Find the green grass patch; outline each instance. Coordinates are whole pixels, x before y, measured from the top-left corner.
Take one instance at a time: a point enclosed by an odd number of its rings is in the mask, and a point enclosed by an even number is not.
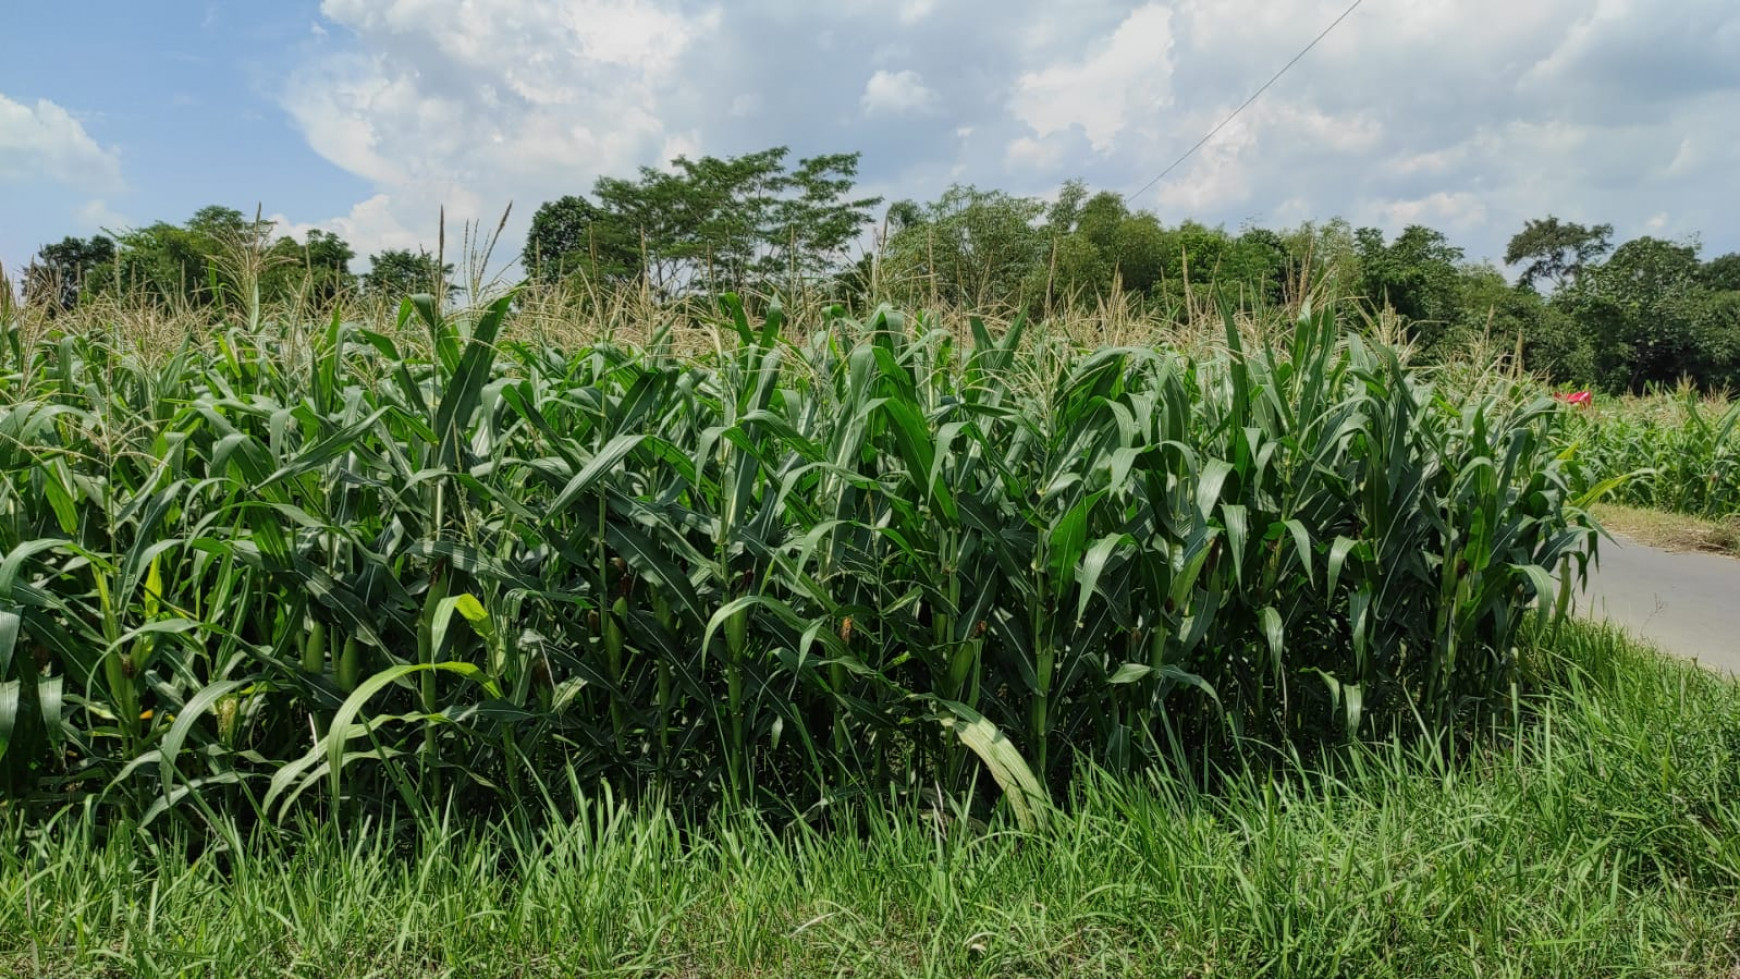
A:
[[[1740,961],[1740,687],[1591,626],[1572,624],[1529,656],[1518,715],[1451,748],[1434,738],[1362,746],[1332,754],[1334,774],[1298,763],[1237,774],[1210,793],[1168,776],[1083,779],[1044,831],[1022,832],[999,814],[988,826],[905,804],[830,814],[823,829],[799,819],[779,827],[740,813],[692,822],[654,805],[598,799],[557,827],[312,822],[254,830],[233,850],[176,825],[151,844],[76,811],[28,830],[14,817],[0,831],[0,972],[10,975],[917,976],[993,975],[1732,976]]]

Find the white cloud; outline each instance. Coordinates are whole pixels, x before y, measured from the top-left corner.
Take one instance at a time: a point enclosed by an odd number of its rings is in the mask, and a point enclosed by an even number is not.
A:
[[[928,17],[935,8],[936,4],[935,0],[904,0],[900,4],[897,15],[898,21],[903,25],[912,25]]]
[[[1388,164],[1396,173],[1409,175],[1416,174],[1440,174],[1446,172],[1463,153],[1462,148],[1433,150],[1424,152],[1411,152],[1390,160]]]
[[[445,204],[450,227],[463,219],[494,219],[509,200],[521,201],[521,224],[539,200],[587,187],[597,175],[627,173],[663,152],[695,146],[693,133],[675,131],[664,119],[664,100],[684,82],[673,70],[692,42],[707,32],[717,13],[685,15],[648,0],[501,0],[484,6],[461,0],[324,0],[322,14],[356,34],[357,50],[322,57],[295,72],[282,102],[316,152],[374,185],[377,192],[329,224],[349,236],[359,253],[432,241],[437,209]]]
[[[1487,218],[1487,208],[1478,195],[1466,191],[1450,192],[1438,191],[1417,199],[1385,201],[1375,207],[1378,222],[1381,226],[1392,230],[1409,225],[1424,224],[1451,230],[1466,230],[1482,223]]]
[[[1664,172],[1668,176],[1682,176],[1692,173],[1699,165],[1703,155],[1691,137],[1687,136],[1680,142],[1672,159],[1666,167]]]
[[[1109,37],[1086,57],[1028,72],[1016,80],[1009,110],[1042,137],[1079,126],[1096,152],[1105,153],[1113,149],[1118,136],[1136,122],[1150,120],[1170,102],[1173,39],[1171,9],[1152,2],[1130,13]]]
[[[879,69],[870,78],[866,84],[860,103],[866,114],[904,114],[927,110],[937,102],[937,94],[925,85],[921,75],[911,69],[894,72]]]
[[[130,226],[131,222],[123,215],[113,210],[104,199],[90,199],[80,206],[76,213],[76,220],[88,231],[119,230]]]
[[[362,200],[321,224],[351,236],[359,251],[433,243],[436,210],[492,221],[511,197],[520,227],[539,202],[683,153],[727,155],[790,144],[794,156],[861,149],[865,192],[931,200],[953,179],[1043,196],[1071,175],[1116,192],[1140,188],[1231,112],[1345,8],[1345,0],[907,0],[804,4],[775,0],[325,0],[321,55],[295,73],[282,100],[313,148],[371,185]],[[1134,203],[1158,209],[1164,221],[1282,224],[1341,215],[1393,231],[1414,220],[1449,230],[1474,258],[1497,253],[1525,219],[1550,213],[1642,231],[1654,214],[1675,214],[1671,230],[1701,222],[1715,252],[1740,248],[1740,200],[1726,192],[1725,176],[1740,166],[1740,9],[1730,0],[1530,0],[1396,0],[1361,7],[1220,133]]]
[[[1231,121],[1213,140],[1206,144],[1170,177],[1159,184],[1154,197],[1168,212],[1185,216],[1209,214],[1220,208],[1247,201],[1251,197],[1253,180],[1252,167],[1243,160],[1247,151],[1256,144],[1257,132],[1254,121],[1241,118]]]
[[[1054,171],[1063,161],[1066,148],[1059,140],[1042,140],[1029,137],[1019,137],[1009,143],[1006,149],[1006,159],[1011,166],[1023,167],[1043,172]]]
[[[122,186],[121,169],[117,153],[113,149],[100,146],[68,111],[54,102],[44,99],[30,106],[0,95],[0,181],[52,180],[77,189],[100,192],[118,189]]]

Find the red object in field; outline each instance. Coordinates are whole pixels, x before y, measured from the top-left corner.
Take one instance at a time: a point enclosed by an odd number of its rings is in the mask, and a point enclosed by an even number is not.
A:
[[[1561,393],[1553,396],[1558,400],[1577,407],[1588,407],[1592,405],[1592,393],[1587,390],[1570,393]]]

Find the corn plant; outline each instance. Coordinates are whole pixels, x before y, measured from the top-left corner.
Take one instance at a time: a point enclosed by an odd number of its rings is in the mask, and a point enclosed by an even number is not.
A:
[[[1740,403],[1711,409],[1692,391],[1685,391],[1666,413],[1647,400],[1624,401],[1617,407],[1581,411],[1572,435],[1590,471],[1628,477],[1614,491],[1615,502],[1714,519],[1740,516]]]
[[[864,791],[968,793],[983,778],[1029,823],[1085,764],[1117,771],[1206,760],[1249,739],[1319,742],[1421,724],[1440,731],[1512,698],[1524,616],[1557,614],[1594,546],[1577,460],[1560,451],[1566,409],[1510,388],[1454,400],[1409,373],[1390,350],[1341,331],[1330,309],[1308,310],[1271,345],[1249,350],[1229,318],[1223,352],[1203,357],[1144,347],[1083,350],[1017,322],[1000,332],[975,319],[968,338],[890,309],[854,322],[837,311],[799,331],[775,307],[758,323],[728,297],[709,353],[678,357],[662,332],[642,348],[600,341],[571,352],[503,337],[511,300],[455,320],[419,296],[378,328],[336,319],[309,332],[254,325],[159,360],[132,353],[118,335],[43,340],[6,361],[0,409],[0,764],[9,795],[44,805],[91,793],[131,815],[278,818],[304,810],[342,821],[384,806],[523,808],[606,784],[702,804],[722,796],[801,809]]]

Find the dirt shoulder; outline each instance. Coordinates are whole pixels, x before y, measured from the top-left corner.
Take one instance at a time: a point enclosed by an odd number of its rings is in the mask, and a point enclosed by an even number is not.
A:
[[[1721,521],[1611,504],[1601,504],[1594,509],[1595,516],[1608,531],[1665,551],[1680,552],[1705,552],[1740,558],[1740,515]]]

